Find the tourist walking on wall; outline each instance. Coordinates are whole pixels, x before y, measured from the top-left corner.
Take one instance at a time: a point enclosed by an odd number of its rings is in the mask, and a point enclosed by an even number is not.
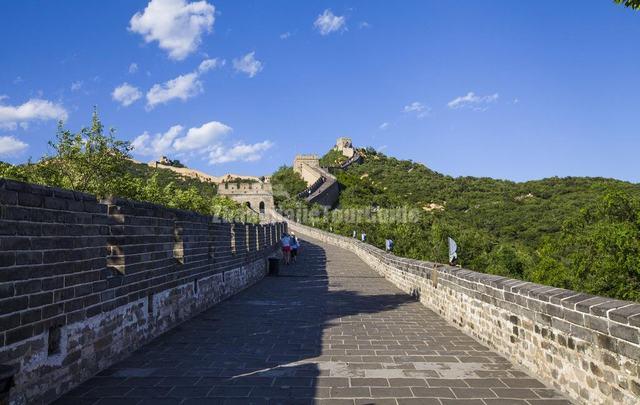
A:
[[[298,240],[294,233],[293,235],[292,233],[290,241],[291,251],[291,258],[294,263],[297,261],[297,257],[300,245]]]
[[[392,239],[386,239],[385,242],[385,248],[387,252],[391,252],[393,249],[394,243]]]
[[[284,233],[281,239],[282,248],[284,263],[288,265],[290,263],[291,247],[291,237],[286,233]]]

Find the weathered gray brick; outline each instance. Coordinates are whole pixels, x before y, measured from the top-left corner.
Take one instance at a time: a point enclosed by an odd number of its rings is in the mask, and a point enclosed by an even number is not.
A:
[[[9,314],[17,312],[25,309],[28,307],[29,297],[27,296],[19,296],[21,297],[7,298],[9,299],[0,300],[0,315]]]
[[[42,306],[47,305],[53,303],[53,292],[45,292],[43,293],[33,294],[29,295],[29,307],[33,308],[34,307]]]
[[[628,341],[636,344],[640,344],[639,336],[639,332],[638,328],[622,325],[612,321],[609,325],[609,329],[610,333],[614,336]]]
[[[42,264],[43,256],[42,252],[36,251],[20,251],[16,253],[16,265],[29,265]]]
[[[29,192],[19,192],[18,195],[18,204],[22,206],[33,207],[40,207],[43,205],[44,199],[43,195],[36,194]]]
[[[623,340],[617,341],[617,347],[620,354],[629,358],[634,361],[640,361],[640,346],[628,342]]]
[[[15,294],[15,288],[13,283],[5,282],[4,283],[0,283],[0,299],[9,298],[14,296]]]
[[[17,192],[8,190],[0,189],[0,204],[11,205],[16,205],[17,203]]]
[[[9,345],[28,339],[32,337],[34,333],[34,329],[32,325],[26,325],[28,326],[23,326],[19,328],[11,330],[6,332],[6,344]]]
[[[634,304],[628,305],[623,307],[611,310],[608,313],[608,317],[612,320],[621,323],[626,324],[629,322],[629,318],[634,317],[632,316],[640,315],[640,304]]]
[[[4,251],[6,252],[0,252],[0,267],[9,267],[15,265],[16,260],[16,256],[15,252],[8,252]]]
[[[598,316],[585,315],[585,326],[594,330],[607,334],[609,333],[609,322],[607,318],[603,318]]]
[[[589,294],[583,293],[579,293],[579,294],[562,299],[561,304],[563,307],[571,309],[575,309],[576,304],[596,297],[594,296]]]

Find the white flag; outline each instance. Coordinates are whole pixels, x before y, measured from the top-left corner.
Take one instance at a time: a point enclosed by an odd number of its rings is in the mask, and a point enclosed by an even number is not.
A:
[[[457,245],[455,241],[452,238],[448,237],[449,251],[449,263],[453,263],[457,258]]]

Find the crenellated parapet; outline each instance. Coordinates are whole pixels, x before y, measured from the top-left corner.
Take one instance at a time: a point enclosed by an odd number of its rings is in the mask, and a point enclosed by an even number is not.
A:
[[[272,186],[270,182],[262,181],[226,181],[218,184],[218,194],[229,198],[235,201],[245,205],[262,216],[274,208],[274,202]]]
[[[66,190],[0,179],[0,372],[1,381],[13,381],[8,402],[14,404],[42,404],[47,403],[134,351],[145,343],[183,321],[259,281],[266,273],[266,260],[274,251],[285,228],[281,223],[265,224],[229,223],[217,218],[146,203],[114,198],[101,201],[92,195]]]

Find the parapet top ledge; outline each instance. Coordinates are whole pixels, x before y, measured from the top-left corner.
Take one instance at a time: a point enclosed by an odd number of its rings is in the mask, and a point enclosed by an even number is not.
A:
[[[439,272],[459,279],[516,294],[526,298],[553,304],[582,313],[607,318],[616,322],[633,326],[640,327],[640,304],[630,301],[626,301],[569,290],[486,273],[482,273],[471,270],[443,264],[399,257],[376,247],[365,243],[359,240],[340,235],[336,235],[314,228],[303,225],[296,224],[313,232],[318,232],[351,244],[370,254],[374,254],[381,257],[383,261],[408,268],[416,266],[421,269],[434,269]]]
[[[4,178],[0,178],[0,188],[8,191],[38,195],[45,197],[54,197],[64,199],[80,201],[86,201],[97,202],[96,196],[87,193],[54,187],[37,184],[28,183]]]

